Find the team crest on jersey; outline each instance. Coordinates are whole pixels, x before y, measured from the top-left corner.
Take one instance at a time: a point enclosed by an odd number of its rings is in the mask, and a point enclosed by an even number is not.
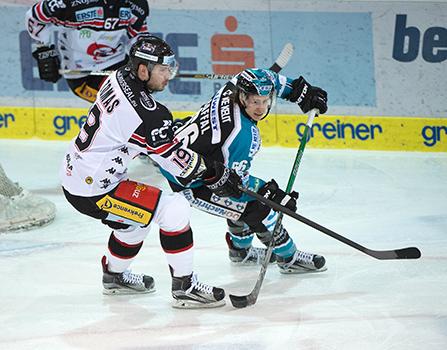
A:
[[[148,110],[151,111],[155,110],[157,106],[156,102],[151,96],[147,94],[143,91],[141,91],[140,94],[140,102],[143,107]]]
[[[163,126],[159,128],[154,128],[151,132],[151,136],[152,144],[153,146],[157,146],[166,142],[166,140],[168,137],[168,131],[170,130],[172,122],[169,120],[163,120]]]
[[[104,17],[104,11],[102,7],[94,7],[92,8],[86,9],[78,11],[75,12],[75,16],[77,21],[79,22],[91,20],[96,19],[103,19]]]

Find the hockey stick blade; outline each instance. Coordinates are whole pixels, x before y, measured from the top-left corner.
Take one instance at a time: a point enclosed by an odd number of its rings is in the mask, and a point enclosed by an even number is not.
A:
[[[269,69],[277,73],[281,71],[288,63],[292,56],[294,52],[294,47],[292,43],[287,43],[283,48],[280,54],[274,63]]]
[[[271,257],[273,249],[273,239],[267,248],[266,257],[262,266],[257,280],[255,286],[251,292],[247,295],[239,296],[230,294],[229,297],[233,307],[238,308],[244,308],[248,306],[251,306],[255,304],[259,295],[267,269],[268,263]]]
[[[376,258],[376,259],[383,260],[406,259],[419,259],[421,256],[421,252],[418,248],[414,247],[410,247],[406,248],[392,250],[378,251],[365,248],[364,252],[369,255]]]
[[[331,230],[285,207],[258,194],[258,193],[244,187],[240,187],[241,191],[251,196],[259,201],[275,210],[283,213],[319,231],[368,255],[377,259],[382,260],[407,259],[418,259],[421,257],[421,253],[419,249],[415,247],[411,247],[399,249],[387,250],[373,250],[365,247]]]
[[[290,43],[286,43],[281,52],[273,64],[269,69],[277,73],[281,71],[281,69],[285,67],[294,53],[294,46]],[[230,80],[235,76],[230,74],[196,73],[178,73],[175,78],[189,78],[200,79],[223,80]],[[75,70],[61,69],[59,71],[60,74],[83,75],[87,75],[106,76],[111,74],[115,71],[104,70],[106,71]]]
[[[238,296],[229,294],[230,300],[232,304],[234,308],[244,308],[250,305],[252,305],[255,303],[253,302],[249,302],[250,296],[251,295],[245,296]]]

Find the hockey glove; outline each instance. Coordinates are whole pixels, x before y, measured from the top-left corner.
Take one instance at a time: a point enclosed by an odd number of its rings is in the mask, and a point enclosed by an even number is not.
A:
[[[287,194],[281,190],[275,180],[272,180],[263,185],[257,192],[259,194],[266,198],[271,200],[293,211],[297,211],[297,201],[299,196],[298,192],[293,191],[289,194]]]
[[[53,44],[49,47],[43,46],[38,48],[32,53],[33,57],[37,60],[40,79],[50,82],[55,83],[62,77],[59,73],[60,63],[59,56]]]
[[[214,161],[211,169],[214,173],[212,177],[204,178],[205,185],[215,194],[220,197],[232,197],[239,198],[242,193],[239,188],[242,184],[241,178],[237,174],[234,170],[226,167],[221,162]]]
[[[292,82],[292,90],[287,99],[292,102],[296,102],[299,106],[304,114],[315,108],[318,109],[320,114],[324,114],[327,110],[327,92],[320,88],[311,85],[301,76]]]

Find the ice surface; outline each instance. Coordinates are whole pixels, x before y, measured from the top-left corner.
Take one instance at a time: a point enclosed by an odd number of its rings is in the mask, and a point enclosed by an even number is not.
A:
[[[0,161],[9,176],[26,188],[53,201],[58,210],[55,222],[46,227],[32,231],[0,235],[0,349],[153,349],[222,350],[226,349],[257,350],[269,349],[356,350],[438,350],[447,348],[447,154],[305,150],[295,187],[300,192],[299,213],[369,248],[380,250],[416,246],[423,252],[420,260],[381,261],[374,259],[290,218],[283,221],[300,249],[323,254],[327,260],[328,270],[324,273],[295,276],[281,275],[275,266],[270,266],[256,306],[244,309],[234,309],[228,299],[226,307],[209,310],[178,310],[171,308],[170,278],[165,258],[159,245],[158,230],[154,226],[133,266],[134,271],[152,275],[156,281],[157,293],[141,296],[102,296],[100,257],[105,249],[110,230],[99,222],[77,213],[64,199],[58,181],[58,170],[67,142],[0,140]],[[191,224],[195,234],[195,269],[202,281],[224,287],[229,294],[244,294],[250,292],[258,276],[258,267],[238,267],[229,263],[224,237],[225,221],[194,210]],[[296,149],[264,148],[255,161],[252,173],[266,179],[274,178],[285,188]],[[166,188],[164,182],[151,167],[136,159],[130,173],[133,178]]]

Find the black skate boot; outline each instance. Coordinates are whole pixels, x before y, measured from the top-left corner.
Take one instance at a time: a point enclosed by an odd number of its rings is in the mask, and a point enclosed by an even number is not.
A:
[[[104,289],[102,293],[107,295],[114,294],[139,294],[150,293],[155,291],[155,287],[154,280],[151,276],[140,274],[135,274],[128,270],[121,273],[115,273],[108,271],[108,266],[106,262],[106,258],[104,255],[102,259],[103,274],[103,278],[102,280]]]
[[[220,288],[209,286],[198,281],[197,276],[198,275],[193,274],[181,277],[172,277],[172,295],[174,299],[173,307],[176,308],[191,309],[219,307],[225,305],[225,291]]]
[[[260,248],[251,246],[248,248],[237,248],[233,245],[230,234],[227,231],[226,238],[227,244],[229,248],[229,255],[230,261],[238,264],[245,265],[251,265],[255,264],[259,265],[263,263],[267,250],[266,248]],[[270,264],[276,262],[276,256],[272,253],[270,260]]]
[[[322,256],[304,252],[297,249],[293,256],[286,259],[279,256],[277,256],[277,264],[281,273],[286,274],[296,274],[312,272],[321,272],[326,270],[325,262],[325,258]]]

